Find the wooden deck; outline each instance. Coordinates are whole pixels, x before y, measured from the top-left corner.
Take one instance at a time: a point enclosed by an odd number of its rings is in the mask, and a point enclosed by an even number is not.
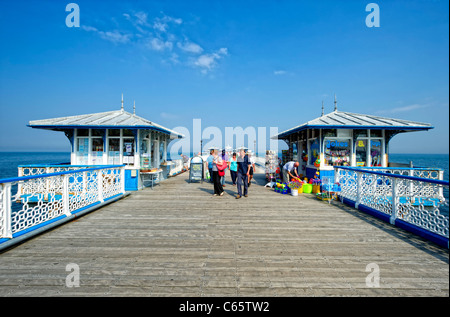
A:
[[[262,174],[257,175],[247,198],[235,199],[235,188],[227,182],[226,193],[223,197],[212,197],[212,184],[187,183],[187,172],[150,189],[140,191],[76,220],[30,240],[0,255],[0,296],[390,296],[449,296],[449,262],[448,251],[415,236],[339,203],[330,204],[318,200],[312,195],[302,194],[298,197],[282,195],[262,186],[265,182]],[[80,287],[66,287],[66,266],[73,263],[80,268]],[[379,287],[368,287],[366,283],[366,266],[373,262],[379,267],[380,279]]]

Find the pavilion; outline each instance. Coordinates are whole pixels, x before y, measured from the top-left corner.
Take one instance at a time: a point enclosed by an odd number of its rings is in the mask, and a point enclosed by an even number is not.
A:
[[[290,148],[286,152],[285,159],[299,161],[298,173],[310,178],[318,171],[321,177],[334,175],[334,166],[350,166],[357,167],[372,166],[389,167],[389,143],[393,136],[402,133],[417,131],[425,131],[433,128],[430,124],[377,116],[338,111],[335,99],[335,107],[333,112],[324,115],[322,104],[322,115],[319,117],[271,137],[273,139],[284,140]]]
[[[125,165],[125,182],[127,190],[136,190],[143,187],[141,178],[138,173],[140,169],[160,168],[163,163],[168,159],[167,148],[170,141],[174,139],[183,138],[184,136],[175,131],[169,129],[136,115],[134,106],[133,114],[123,110],[123,95],[121,110],[89,114],[30,121],[28,127],[64,132],[71,144],[71,165]]]

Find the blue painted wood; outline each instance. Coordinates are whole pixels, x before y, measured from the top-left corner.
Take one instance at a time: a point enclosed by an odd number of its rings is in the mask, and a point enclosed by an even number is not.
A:
[[[394,224],[398,227],[413,233],[446,248],[449,248],[449,238],[444,237],[436,234],[425,229],[419,227],[415,225],[404,221],[400,219],[396,219]]]
[[[422,237],[432,242],[449,249],[449,238],[444,237],[431,232],[410,223],[404,221],[400,219],[396,219],[394,224],[395,226],[412,233]],[[390,215],[380,212],[370,207],[360,204],[357,209],[361,211],[371,215],[384,221],[390,223]],[[343,202],[353,208],[355,208],[356,203],[352,200],[345,198],[344,197]]]
[[[138,183],[139,171],[136,171],[136,176],[134,177],[133,178],[131,174],[132,170],[125,170],[125,190],[128,191],[137,191],[138,189]]]

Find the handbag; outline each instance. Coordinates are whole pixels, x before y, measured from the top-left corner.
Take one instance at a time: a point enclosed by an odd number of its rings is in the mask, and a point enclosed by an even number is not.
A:
[[[217,164],[216,165],[218,169],[219,173],[221,171],[224,171],[228,166],[227,162],[226,161],[222,161],[222,164],[221,165]]]

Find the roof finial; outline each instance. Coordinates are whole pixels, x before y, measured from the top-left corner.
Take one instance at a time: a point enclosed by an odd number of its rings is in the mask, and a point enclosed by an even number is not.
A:
[[[133,111],[133,115],[135,115],[135,109],[136,109],[135,105],[135,101],[134,99]]]
[[[322,99],[322,116],[324,116],[324,102]]]
[[[123,98],[123,92],[122,94],[121,105],[121,109],[123,112],[124,108],[123,103],[124,103]]]
[[[336,94],[333,96],[335,97],[334,100],[334,111],[337,111],[337,103]]]

